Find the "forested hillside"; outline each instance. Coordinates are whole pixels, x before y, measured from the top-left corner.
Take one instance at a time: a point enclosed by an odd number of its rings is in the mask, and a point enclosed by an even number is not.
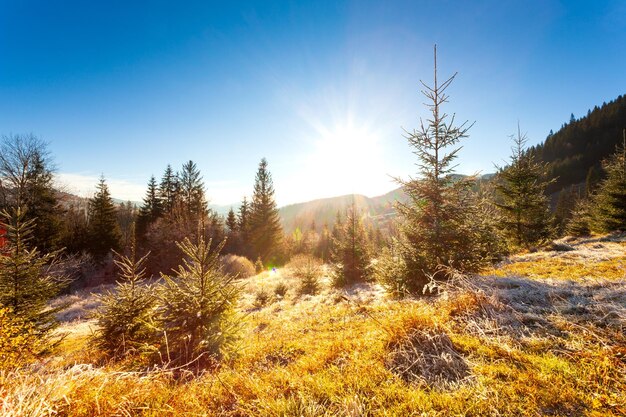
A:
[[[584,182],[590,173],[592,178],[601,176],[601,161],[616,151],[616,146],[622,141],[622,131],[626,126],[626,96],[620,95],[614,100],[588,111],[587,115],[577,119],[572,115],[569,122],[565,124],[555,133],[550,132],[544,143],[530,148],[542,161],[548,164],[548,176],[556,180],[546,189],[549,194],[559,191],[572,185]]]
[[[354,204],[358,210],[366,213],[370,217],[376,219],[380,217],[382,219],[387,215],[394,212],[393,203],[397,200],[406,200],[406,196],[402,191],[400,187],[383,195],[375,197],[369,197],[362,195],[353,194],[314,200],[307,202],[292,204],[280,208],[279,213],[283,227],[287,231],[294,231],[297,227],[304,228],[308,228],[314,223],[317,229],[321,229],[325,223],[330,227],[335,223],[337,213],[345,213],[346,209]]]

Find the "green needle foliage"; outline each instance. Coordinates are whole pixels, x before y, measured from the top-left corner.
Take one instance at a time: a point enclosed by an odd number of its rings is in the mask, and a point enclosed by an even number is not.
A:
[[[545,193],[546,188],[550,182],[545,179],[547,175],[545,164],[537,162],[532,154],[524,150],[526,136],[522,135],[518,126],[517,136],[513,138],[514,142],[510,164],[498,172],[496,189],[498,197],[496,203],[501,215],[501,226],[513,247],[527,247],[537,244],[551,235],[551,218],[548,198]]]
[[[607,175],[606,179],[601,182],[596,193],[593,197],[592,226],[595,231],[606,233],[615,230],[622,230],[626,229],[626,128],[623,132],[623,143],[611,157],[603,163],[603,167]]]
[[[89,226],[88,224],[91,254],[101,261],[108,255],[111,250],[119,250],[121,243],[121,232],[116,217],[116,208],[103,175],[99,181],[95,195],[89,201]]]
[[[341,287],[359,282],[363,282],[368,279],[369,273],[370,256],[369,251],[366,231],[354,205],[354,203],[347,211],[346,221],[341,224],[341,232],[337,234],[337,239],[333,242],[333,246],[331,254],[331,273],[333,285],[337,287]]]
[[[228,354],[236,338],[238,323],[235,318],[235,306],[240,292],[238,287],[234,285],[233,278],[224,274],[220,269],[219,254],[224,245],[224,241],[211,251],[211,240],[206,241],[200,233],[196,244],[187,239],[177,245],[184,254],[185,258],[173,276],[162,275],[165,282],[160,291],[158,311],[158,321],[165,337],[164,354],[167,360],[177,364],[185,364],[193,362],[199,366],[221,358]]]
[[[115,356],[125,355],[139,349],[152,339],[155,331],[152,317],[156,302],[154,287],[145,282],[145,266],[149,253],[137,260],[135,250],[135,245],[133,236],[130,253],[128,256],[115,252],[114,262],[120,271],[115,292],[108,292],[101,296],[102,306],[96,315],[99,327],[97,335],[97,342],[103,350]]]
[[[454,117],[443,112],[442,107],[448,100],[446,91],[454,79],[456,74],[440,84],[437,78],[437,64],[435,47],[434,86],[430,87],[422,82],[424,88],[422,92],[429,102],[430,118],[421,121],[419,128],[407,133],[406,137],[418,160],[420,179],[397,180],[403,187],[409,198],[407,203],[396,203],[403,222],[399,226],[400,237],[393,243],[394,247],[383,256],[383,261],[397,263],[393,266],[376,265],[377,277],[391,290],[399,295],[406,293],[421,293],[425,285],[433,278],[447,278],[451,267],[468,273],[477,270],[485,261],[483,227],[478,224],[481,216],[471,189],[475,183],[474,178],[460,178],[454,175],[454,162],[460,149],[458,145],[461,139],[465,138],[470,127],[466,122],[456,127]]]
[[[18,207],[10,213],[6,211],[0,212],[0,223],[7,231],[8,244],[0,250],[0,307],[10,308],[10,314],[18,317],[35,332],[41,338],[47,338],[57,325],[55,315],[62,307],[54,309],[47,306],[48,302],[58,294],[64,283],[63,279],[55,276],[50,271],[57,258],[58,252],[42,254],[35,248],[29,248],[34,228],[34,220],[25,220],[25,212]]]
[[[271,174],[268,169],[267,159],[263,158],[260,163],[256,174],[253,195],[250,210],[249,226],[250,230],[250,241],[252,246],[254,257],[260,257],[265,265],[276,263],[280,255],[280,248],[283,234],[277,207],[274,197],[274,188]]]

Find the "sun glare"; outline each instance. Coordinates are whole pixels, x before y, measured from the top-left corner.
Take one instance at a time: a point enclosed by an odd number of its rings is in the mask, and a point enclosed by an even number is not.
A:
[[[350,122],[335,124],[330,128],[322,128],[318,129],[319,138],[314,143],[315,148],[311,155],[311,166],[318,167],[321,177],[317,183],[323,185],[326,195],[329,191],[340,194],[353,193],[368,193],[373,181],[378,182],[375,178],[381,167],[381,159],[377,135],[364,124],[360,125]]]

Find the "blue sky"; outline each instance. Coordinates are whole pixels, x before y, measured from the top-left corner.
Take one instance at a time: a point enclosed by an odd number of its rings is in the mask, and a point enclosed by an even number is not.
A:
[[[401,130],[416,128],[420,117],[427,116],[418,80],[432,80],[432,44],[438,44],[440,77],[460,72],[451,89],[447,112],[475,123],[459,157],[459,173],[492,172],[494,163],[502,164],[509,154],[509,135],[516,131],[518,120],[531,145],[543,140],[551,128],[557,130],[562,123],[626,92],[626,1],[545,1],[277,2],[146,2],[0,1],[0,134],[33,133],[49,142],[61,180],[70,191],[89,196],[99,174],[105,174],[115,197],[140,200],[150,175],[160,177],[168,162],[176,168],[192,158],[203,172],[208,198],[219,205],[234,202],[251,193],[256,168],[262,156],[268,159],[279,205],[354,192],[374,196],[396,188],[391,176],[407,177],[416,173],[415,161]]]

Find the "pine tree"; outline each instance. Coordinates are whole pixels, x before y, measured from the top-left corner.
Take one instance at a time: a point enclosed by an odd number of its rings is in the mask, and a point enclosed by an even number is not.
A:
[[[104,177],[102,176],[96,188],[96,194],[89,200],[88,217],[89,243],[90,251],[97,259],[101,260],[112,250],[119,250],[121,242],[121,233],[116,218],[116,209],[110,194]]]
[[[546,176],[546,169],[545,164],[537,162],[533,156],[524,150],[524,146],[527,140],[525,135],[522,135],[518,126],[517,136],[513,137],[514,143],[510,164],[498,172],[496,189],[498,197],[496,204],[502,216],[501,226],[512,244],[517,247],[529,247],[547,238],[551,235],[549,204],[545,191],[549,181],[545,180]]]
[[[120,243],[121,247],[125,252],[132,244],[131,239],[134,239],[137,213],[135,205],[132,202],[129,201],[120,203],[117,207],[116,214],[118,227],[120,231]]]
[[[181,202],[183,206],[183,210],[190,216],[194,218],[201,218],[207,214],[207,204],[204,191],[204,186],[200,172],[194,162],[190,160],[182,166],[182,170],[179,176],[179,186]]]
[[[239,254],[246,257],[252,259],[252,255],[250,239],[250,206],[248,202],[246,197],[243,197],[243,200],[238,212],[238,217],[237,219],[238,223],[239,239],[240,243]]]
[[[50,273],[50,267],[59,252],[41,254],[36,247],[29,248],[34,228],[34,220],[25,220],[25,214],[19,206],[10,213],[6,211],[0,212],[0,225],[7,230],[8,243],[0,249],[0,307],[11,309],[9,313],[33,325],[38,336],[46,339],[57,325],[55,315],[61,308],[49,308],[47,304],[52,298],[58,294],[64,282],[61,277],[56,277]]]
[[[255,180],[250,216],[250,239],[253,252],[253,257],[260,257],[265,264],[275,262],[279,254],[282,232],[278,211],[274,197],[274,191],[272,178],[270,173],[267,168],[267,161],[264,157],[259,165]]]
[[[27,174],[27,192],[25,200],[26,214],[26,218],[35,220],[33,232],[33,238],[31,244],[44,252],[53,251],[59,248],[60,229],[62,210],[59,204],[56,191],[53,187],[53,178],[52,171],[49,167],[49,163],[39,150],[34,154],[31,166]]]
[[[137,224],[137,236],[141,239],[145,233],[148,226],[154,222],[163,215],[162,201],[159,197],[159,192],[155,177],[152,175],[148,183],[148,188],[138,215]]]
[[[368,249],[367,235],[359,214],[353,203],[347,211],[346,216],[346,220],[343,224],[342,231],[334,243],[331,255],[332,280],[334,286],[341,287],[359,282],[367,281],[369,273],[370,255]]]
[[[437,75],[437,57],[435,48],[434,85],[430,87],[422,82],[424,88],[422,92],[429,102],[427,106],[431,115],[426,121],[421,120],[419,129],[408,132],[406,138],[418,157],[421,179],[398,180],[409,198],[407,203],[397,202],[396,206],[402,219],[399,229],[399,237],[392,252],[401,258],[404,273],[393,278],[397,283],[387,286],[403,293],[420,293],[433,276],[438,279],[449,277],[449,267],[466,272],[476,271],[484,262],[484,253],[478,249],[482,247],[475,223],[479,219],[471,197],[471,189],[475,182],[473,177],[463,178],[454,177],[454,162],[460,149],[458,142],[466,136],[471,126],[465,122],[455,127],[455,115],[451,117],[442,111],[442,106],[449,100],[446,91],[455,78],[456,74],[440,84]]]
[[[590,226],[590,213],[591,209],[590,204],[590,200],[586,198],[582,198],[577,201],[572,213],[571,218],[567,225],[566,230],[567,233],[574,236],[587,236],[591,233]]]
[[[236,215],[232,207],[231,207],[227,215],[226,221],[227,235],[227,241],[224,249],[225,253],[229,253],[234,254],[239,253],[239,231],[238,220]]]
[[[600,173],[595,165],[590,167],[587,174],[585,181],[585,188],[586,196],[589,197],[593,195],[597,187],[601,180]]]
[[[161,202],[163,212],[167,214],[171,214],[175,208],[179,195],[179,183],[177,175],[173,171],[172,166],[168,164],[162,178],[159,188],[159,198]]]
[[[220,269],[219,252],[224,244],[219,244],[217,250],[210,250],[211,242],[205,240],[200,234],[197,245],[187,239],[177,244],[185,256],[174,276],[162,275],[165,282],[161,290],[158,305],[158,320],[167,340],[164,355],[175,363],[187,363],[195,359],[197,363],[204,363],[210,359],[218,359],[227,353],[236,335],[237,322],[234,317],[234,311],[239,290],[232,282],[233,278],[223,274]]]
[[[593,196],[592,223],[592,230],[605,233],[617,230],[626,230],[626,129],[623,130],[623,143],[612,156],[603,162],[603,168],[607,175],[606,179],[602,181],[598,187],[596,194]]]
[[[139,259],[136,258],[136,246],[133,232],[131,239],[130,255],[126,256],[115,252],[115,263],[119,269],[119,277],[115,292],[108,291],[100,297],[101,305],[96,316],[99,326],[96,338],[98,345],[107,352],[116,356],[126,354],[142,347],[155,337],[153,320],[152,318],[156,300],[154,288],[150,285],[145,283],[145,265],[149,253]]]
[[[557,235],[562,235],[566,230],[567,225],[571,220],[573,211],[576,205],[578,198],[578,191],[572,186],[567,189],[561,190],[558,197],[554,213],[554,224]]]
[[[314,255],[319,258],[326,262],[330,260],[331,235],[331,231],[329,229],[328,224],[324,224],[315,248]]]

